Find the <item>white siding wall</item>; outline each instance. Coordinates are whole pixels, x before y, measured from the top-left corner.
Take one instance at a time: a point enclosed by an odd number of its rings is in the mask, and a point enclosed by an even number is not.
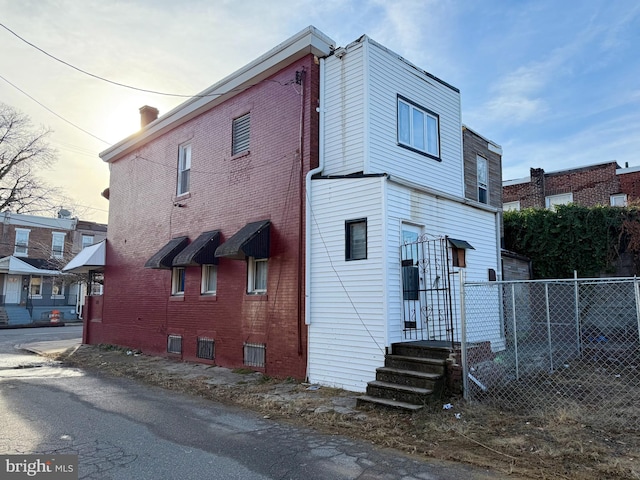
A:
[[[375,378],[375,369],[383,364],[386,341],[386,298],[384,276],[384,226],[382,193],[384,178],[371,178],[328,180],[316,180],[312,182],[311,249],[311,264],[309,347],[309,381],[356,391],[364,391],[367,383]],[[345,261],[345,220],[367,218],[367,260]]]
[[[340,58],[334,55],[326,59],[325,122],[325,175],[343,175],[362,171],[369,174],[386,173],[460,197],[464,196],[460,94],[402,60],[398,56],[365,37],[363,41],[348,45],[346,54]],[[399,146],[397,142],[397,98],[398,94],[438,114],[440,121],[440,140],[441,162]]]

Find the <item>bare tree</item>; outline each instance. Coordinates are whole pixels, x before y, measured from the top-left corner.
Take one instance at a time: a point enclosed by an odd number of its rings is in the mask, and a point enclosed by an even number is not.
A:
[[[37,213],[49,210],[51,201],[56,192],[37,177],[35,172],[39,169],[49,167],[56,159],[56,152],[47,142],[47,138],[50,134],[51,130],[41,127],[35,128],[28,117],[6,104],[0,103],[0,211],[11,211],[15,213]]]

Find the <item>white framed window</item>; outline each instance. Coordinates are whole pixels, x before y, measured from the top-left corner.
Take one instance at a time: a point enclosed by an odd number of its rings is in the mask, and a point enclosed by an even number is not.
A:
[[[89,246],[93,245],[94,241],[94,236],[92,235],[82,235],[82,249],[83,249]]]
[[[52,232],[52,252],[51,256],[54,258],[63,258],[64,254],[64,249],[65,233],[59,232]]]
[[[359,219],[355,220],[349,220],[345,221],[345,261],[359,260],[363,260],[367,258],[367,223],[366,219]]]
[[[217,282],[217,265],[206,265],[202,265],[202,272],[201,293],[211,295],[216,294]]]
[[[520,201],[513,201],[511,202],[504,202],[503,205],[503,211],[517,211],[521,210]]]
[[[41,298],[42,292],[42,282],[43,284],[42,276],[31,276],[30,279],[29,292],[29,296],[37,298]]]
[[[248,262],[248,281],[247,292],[251,294],[265,294],[267,291],[267,281],[268,259],[258,259],[253,257],[249,257]]]
[[[54,277],[52,280],[52,283],[51,298],[64,298],[65,294],[65,285],[62,279]]]
[[[440,154],[439,145],[439,116],[436,114],[398,95],[398,143],[413,150],[435,157],[439,158]]]
[[[28,248],[30,229],[25,229],[15,228],[15,237],[14,256],[28,256]]]
[[[173,267],[172,270],[172,284],[171,295],[184,295],[185,287],[185,277],[186,273],[184,267]]]
[[[233,120],[232,127],[232,156],[249,150],[250,142],[250,114],[248,113]]]
[[[481,203],[487,204],[489,199],[488,184],[488,172],[487,161],[484,157],[477,155],[476,159],[477,161],[477,179],[478,201]]]
[[[546,208],[551,210],[555,210],[557,205],[565,205],[573,202],[573,195],[571,192],[563,194],[553,195],[545,197]]]
[[[627,206],[627,194],[621,193],[621,194],[610,195],[610,205],[613,206],[623,207]]]
[[[192,149],[191,144],[186,144],[179,147],[178,171],[177,186],[177,195],[181,195],[189,192],[190,184],[190,179],[191,159]]]

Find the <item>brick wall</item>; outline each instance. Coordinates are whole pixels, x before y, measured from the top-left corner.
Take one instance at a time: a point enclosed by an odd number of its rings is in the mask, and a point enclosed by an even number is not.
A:
[[[129,346],[154,354],[166,354],[167,334],[183,334],[183,359],[196,360],[196,338],[203,335],[215,339],[216,364],[231,367],[243,366],[243,342],[266,343],[266,374],[304,378],[306,367],[306,328],[304,324],[304,276],[303,267],[304,197],[301,193],[306,171],[318,163],[317,113],[319,73],[312,56],[307,56],[240,94],[139,148],[134,153],[111,164],[109,224],[102,316],[102,322],[90,336],[92,343],[111,343]],[[267,296],[246,295],[247,267],[244,261],[219,259],[216,297],[200,296],[200,267],[187,267],[184,297],[171,297],[171,271],[144,269],[143,264],[171,238],[186,235],[192,240],[205,230],[221,229],[223,240],[229,238],[247,223],[265,219],[271,219],[271,254],[268,265]],[[231,127],[233,118],[251,112],[250,154],[232,157],[231,152]],[[188,195],[176,199],[176,169],[179,145],[187,142],[192,144],[191,182]],[[302,68],[306,69],[302,143],[300,137],[301,100],[298,94],[300,86],[288,84]]]
[[[24,226],[0,223],[0,258],[7,256],[14,255],[16,240],[16,229],[22,229],[29,230],[28,255],[29,258],[49,259],[52,253],[52,232],[59,232],[65,234],[65,241],[64,252],[65,258],[71,254],[73,242],[73,232],[60,229],[55,229],[44,227]]]
[[[628,194],[628,201],[632,202],[640,199],[640,171],[632,172],[618,175],[619,182],[620,186],[620,192]]]

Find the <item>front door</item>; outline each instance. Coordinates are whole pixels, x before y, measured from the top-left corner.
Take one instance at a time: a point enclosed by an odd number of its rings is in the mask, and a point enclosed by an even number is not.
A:
[[[403,224],[401,233],[402,237],[402,250],[401,254],[402,276],[403,308],[403,315],[405,338],[411,338],[422,339],[418,335],[422,325],[420,310],[421,275],[420,270],[418,248],[421,231],[420,227],[407,224]]]
[[[22,279],[21,275],[8,275],[5,284],[5,289],[4,293],[5,297],[5,304],[20,304],[20,298]]]

